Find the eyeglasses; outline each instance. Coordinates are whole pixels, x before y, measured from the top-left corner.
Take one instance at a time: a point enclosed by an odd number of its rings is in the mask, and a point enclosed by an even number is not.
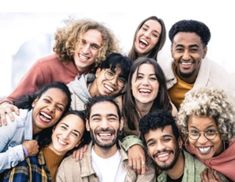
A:
[[[115,78],[116,76],[115,72],[111,71],[110,69],[106,69],[104,75],[107,80],[111,80]],[[117,76],[118,78],[117,79],[119,87],[120,86],[124,86],[126,81],[122,76],[121,78],[118,74]]]
[[[212,140],[215,139],[215,138],[219,133],[220,132],[215,129],[208,129],[204,131],[200,131],[193,129],[191,130],[189,130],[188,135],[190,139],[194,140],[198,140],[202,133],[204,136],[204,137],[208,139],[208,140]]]

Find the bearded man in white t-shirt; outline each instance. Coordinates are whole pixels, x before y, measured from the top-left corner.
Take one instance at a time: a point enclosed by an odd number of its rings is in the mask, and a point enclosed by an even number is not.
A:
[[[78,161],[74,160],[71,155],[65,159],[60,166],[57,175],[57,182],[67,181],[72,182],[82,182],[86,181],[103,182],[119,182],[136,181],[140,182],[142,181],[147,182],[152,181],[156,181],[155,172],[152,168],[149,167],[147,172],[143,175],[137,175],[135,171],[128,166],[128,157],[126,153],[120,144],[118,137],[123,127],[123,121],[121,117],[121,113],[119,108],[116,102],[112,98],[105,96],[92,98],[88,104],[86,112],[87,116],[86,128],[90,133],[92,141],[89,145],[88,150],[84,154],[83,160]]]

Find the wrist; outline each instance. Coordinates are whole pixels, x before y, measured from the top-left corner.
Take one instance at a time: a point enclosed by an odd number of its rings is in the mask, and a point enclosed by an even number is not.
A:
[[[23,146],[23,150],[25,158],[27,158],[29,155],[27,148]]]

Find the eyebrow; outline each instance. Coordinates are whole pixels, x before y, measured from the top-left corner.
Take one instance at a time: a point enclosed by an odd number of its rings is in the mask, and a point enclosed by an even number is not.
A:
[[[212,124],[205,128],[206,129],[212,127],[217,127]],[[195,126],[189,126],[195,129],[200,130]]]
[[[118,118],[118,115],[117,114],[110,113],[108,114],[105,115],[109,117],[111,116],[115,116],[114,117]],[[91,115],[91,118],[96,117],[101,117],[101,114],[97,114],[99,113]]]
[[[80,136],[81,134],[78,130],[74,129],[73,130],[73,131],[79,134]],[[61,125],[65,125],[68,129],[69,127],[69,125],[65,123],[61,123]]]

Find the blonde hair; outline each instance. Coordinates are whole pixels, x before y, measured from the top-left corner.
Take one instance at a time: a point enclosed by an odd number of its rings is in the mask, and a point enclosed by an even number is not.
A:
[[[55,44],[53,49],[55,53],[57,53],[61,61],[74,61],[73,57],[75,50],[76,46],[81,42],[81,36],[89,30],[94,29],[100,32],[102,37],[102,45],[99,51],[96,62],[96,66],[98,64],[106,58],[109,54],[113,52],[117,52],[119,50],[116,39],[115,38],[112,32],[106,27],[100,23],[92,20],[88,20],[82,19],[84,20],[70,20],[67,22],[67,26],[63,27],[64,28],[59,28],[55,34]]]
[[[228,100],[227,95],[221,90],[210,88],[202,88],[202,89],[191,91],[187,93],[185,98],[180,107],[177,118],[177,123],[181,131],[184,138],[187,138],[188,127],[188,123],[190,116],[194,115],[195,116],[205,116],[214,119],[224,141],[228,141],[235,136],[235,112],[232,104]]]

